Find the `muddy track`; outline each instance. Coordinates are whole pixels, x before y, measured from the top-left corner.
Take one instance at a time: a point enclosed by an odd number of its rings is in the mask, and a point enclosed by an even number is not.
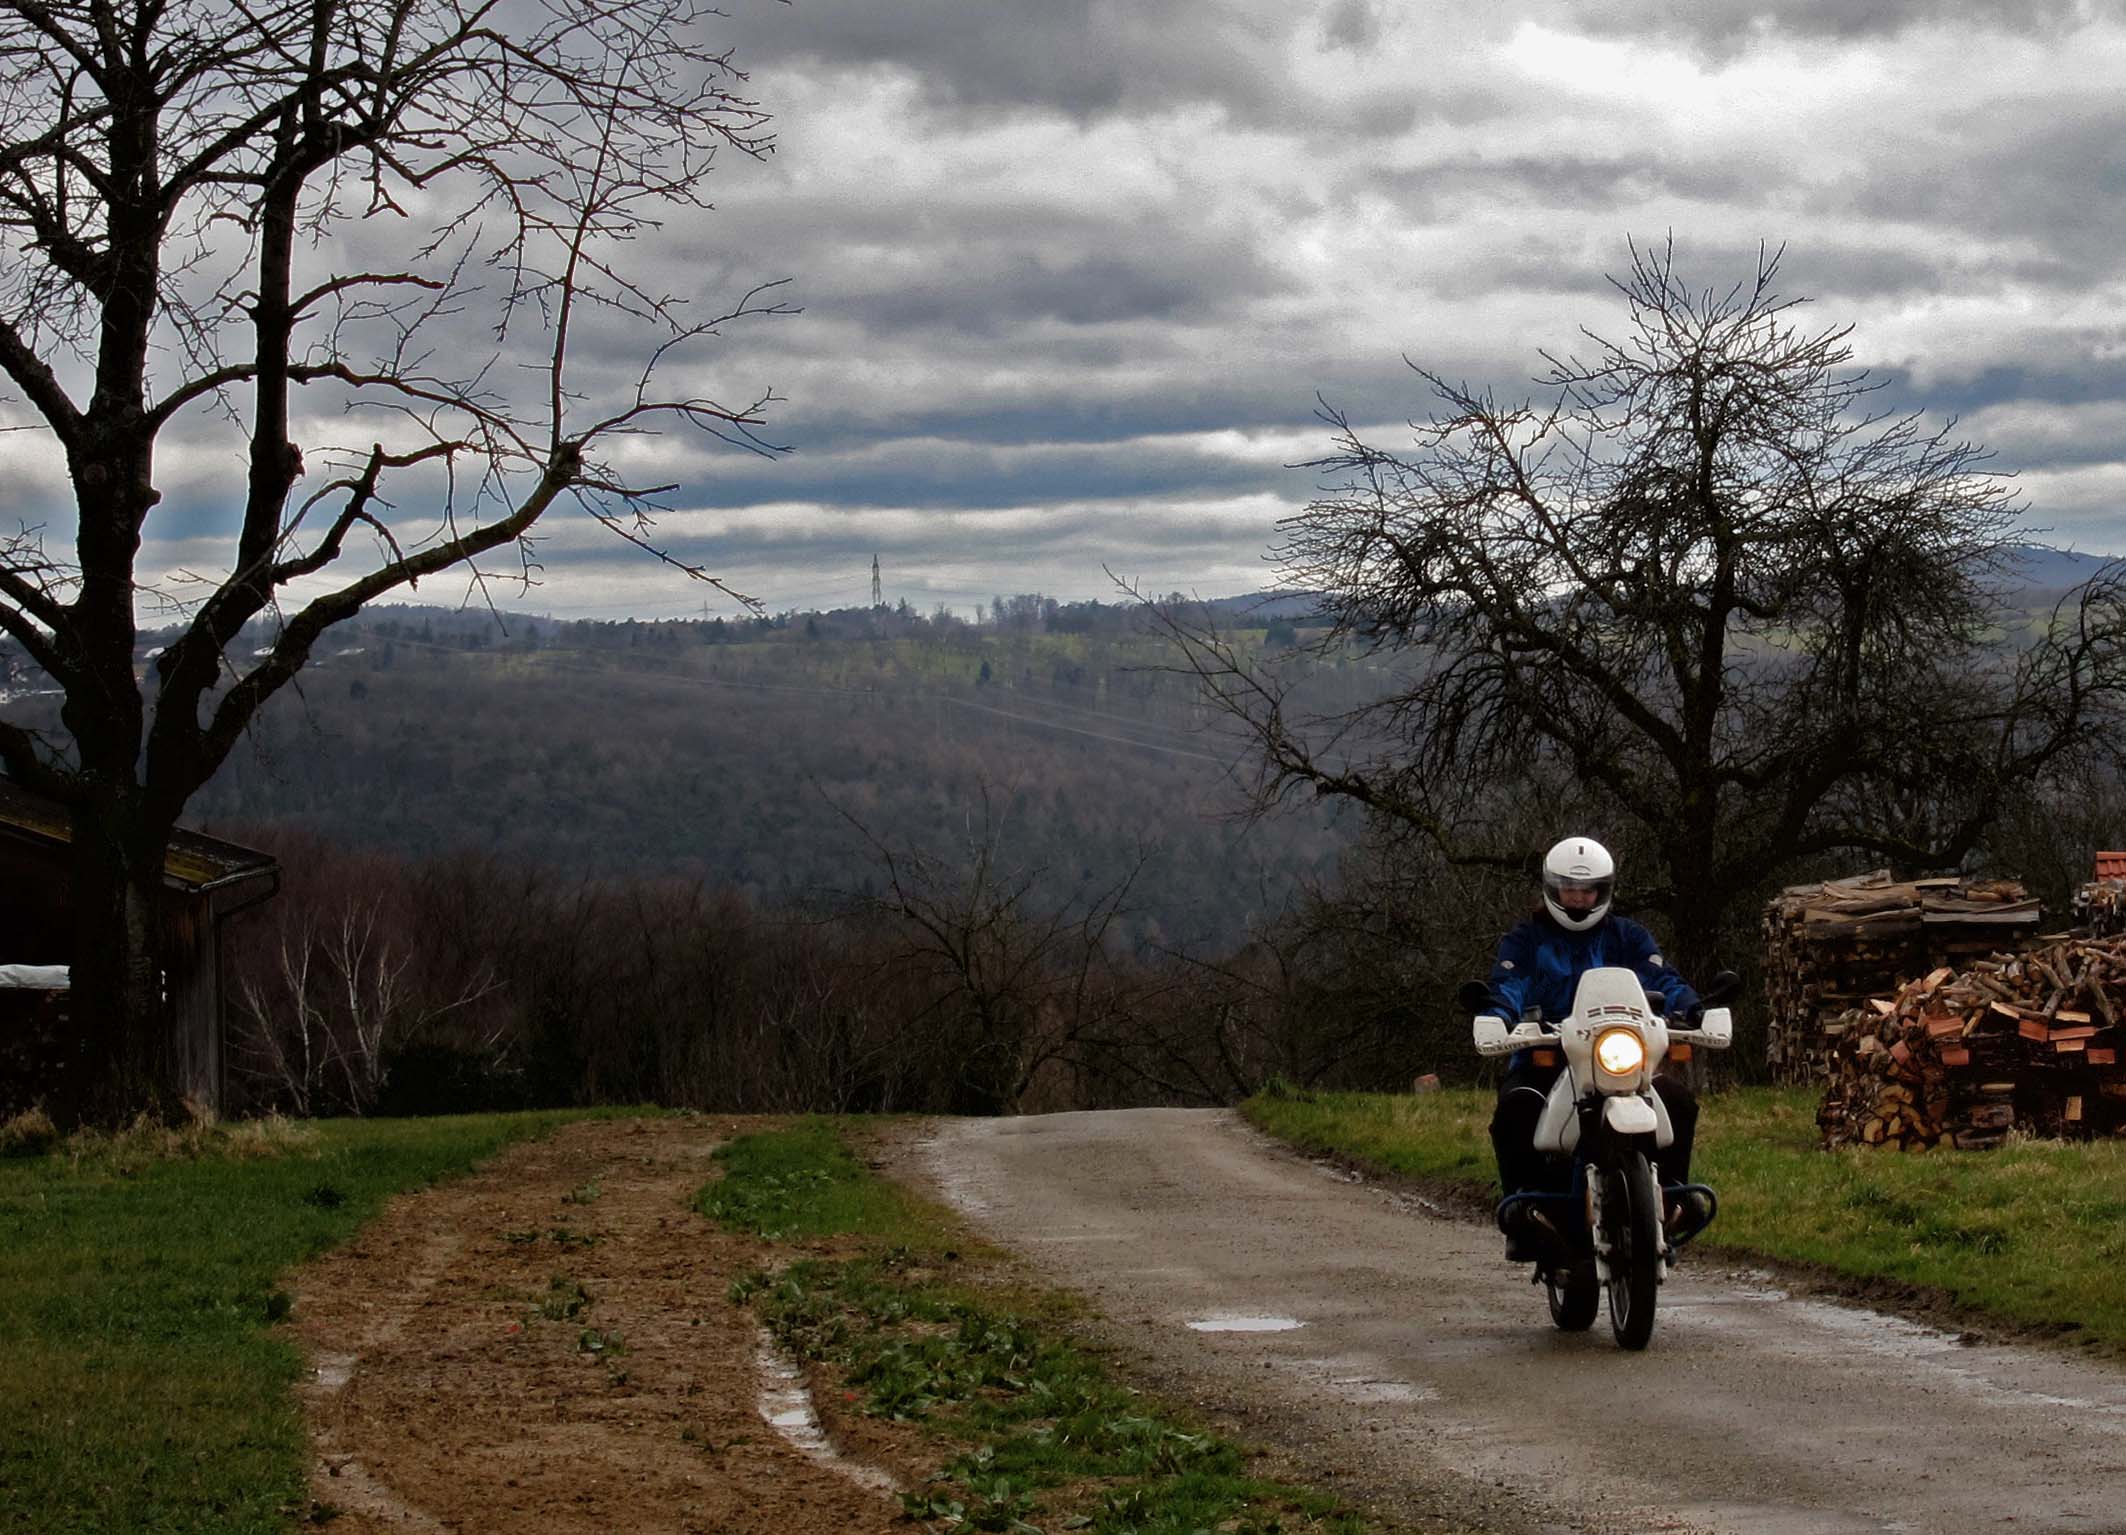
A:
[[[588,1122],[506,1152],[468,1178],[397,1200],[350,1245],[296,1276],[295,1330],[313,1366],[301,1393],[316,1452],[313,1497],[337,1512],[330,1528],[344,1532],[477,1532],[481,1535],[607,1535],[613,1531],[764,1535],[903,1530],[896,1499],[843,1473],[768,1428],[760,1414],[759,1340],[752,1317],[725,1297],[730,1280],[773,1256],[765,1245],[716,1230],[687,1206],[711,1173],[710,1152],[734,1126],[703,1118]]]
[[[1858,1531],[2126,1531],[2126,1371],[2044,1349],[1969,1344],[1953,1333],[1785,1291],[1762,1275],[1686,1264],[1665,1288],[1654,1346],[1642,1356],[1618,1352],[1603,1329],[1571,1336],[1550,1329],[1542,1301],[1483,1226],[1289,1153],[1226,1112],[1158,1110],[942,1123],[903,1159],[995,1240],[1094,1301],[1142,1375],[1250,1437],[1282,1445],[1327,1484],[1414,1520],[1457,1518],[1498,1530],[1716,1531],[1747,1535],[1858,1535]]]

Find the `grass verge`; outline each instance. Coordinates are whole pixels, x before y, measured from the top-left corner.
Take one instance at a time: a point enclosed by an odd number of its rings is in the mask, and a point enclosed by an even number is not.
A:
[[[176,1131],[152,1129],[34,1144],[33,1154],[0,1156],[0,1500],[0,1530],[69,1535],[285,1532],[306,1504],[304,1427],[292,1392],[301,1365],[297,1349],[274,1330],[291,1305],[279,1282],[287,1269],[344,1241],[393,1194],[455,1176],[509,1143],[543,1134],[576,1114],[549,1113],[407,1121],[270,1122]]]
[[[866,1171],[831,1122],[810,1120],[783,1130],[738,1139],[719,1151],[725,1177],[701,1190],[699,1208],[728,1227],[774,1238],[842,1238],[833,1257],[809,1256],[741,1278],[732,1290],[794,1357],[835,1367],[865,1414],[923,1426],[946,1458],[931,1481],[903,1497],[907,1517],[932,1529],[1014,1532],[1085,1530],[1098,1535],[1272,1535],[1277,1532],[1359,1535],[1371,1526],[1327,1497],[1248,1475],[1244,1452],[1110,1379],[1100,1362],[1068,1336],[1069,1302],[1060,1296],[982,1284],[966,1274],[961,1236],[945,1213]]]
[[[1814,1094],[1806,1089],[1743,1088],[1712,1095],[1705,1102],[1693,1172],[1720,1194],[1720,1219],[1701,1246],[1735,1257],[1760,1257],[1822,1271],[1864,1293],[1911,1290],[2031,1332],[2068,1335],[2111,1352],[2126,1352],[2126,1293],[2116,1279],[2126,1252],[2126,1142],[2014,1142],[1994,1152],[1899,1154],[1866,1148],[1818,1149]],[[1487,1129],[1495,1097],[1482,1090],[1451,1090],[1417,1096],[1286,1092],[1256,1096],[1243,1110],[1256,1126],[1292,1144],[1395,1174],[1432,1180],[1488,1201],[1498,1194]]]

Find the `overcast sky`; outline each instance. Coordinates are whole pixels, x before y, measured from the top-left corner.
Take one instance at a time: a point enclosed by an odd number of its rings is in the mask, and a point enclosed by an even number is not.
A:
[[[1855,322],[1857,354],[1911,403],[1955,415],[2020,478],[2034,525],[2084,550],[2126,550],[2126,21],[2115,4],[1956,0],[1672,0],[1440,6],[1351,0],[729,0],[728,38],[780,134],[773,160],[719,170],[716,213],[669,231],[656,253],[677,286],[783,278],[802,315],[733,329],[708,375],[727,398],[771,386],[784,397],[770,434],[795,450],[781,461],[669,447],[683,490],[664,536],[774,609],[863,603],[876,551],[888,598],[967,609],[995,593],[1112,596],[1103,565],[1150,585],[1217,595],[1268,586],[1276,519],[1307,501],[1311,476],[1286,466],[1326,450],[1317,391],[1390,444],[1426,402],[1403,360],[1516,392],[1578,324],[1612,328],[1620,312],[1602,277],[1672,231],[1691,280],[1720,286],[1749,274],[1760,242],[1786,243],[1785,289],[1814,298],[1819,320]],[[524,606],[584,616],[699,614],[704,593],[579,519],[546,526],[546,583]]]

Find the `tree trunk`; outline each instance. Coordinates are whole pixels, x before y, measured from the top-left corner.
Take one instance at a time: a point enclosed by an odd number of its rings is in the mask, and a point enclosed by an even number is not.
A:
[[[77,1046],[59,1085],[53,1117],[65,1126],[85,1124],[118,1125],[140,1113],[167,1119],[180,1111],[167,1013],[161,988],[161,882],[167,838],[142,825],[137,807],[122,790],[77,807],[73,816],[71,892],[74,932],[70,1008]]]

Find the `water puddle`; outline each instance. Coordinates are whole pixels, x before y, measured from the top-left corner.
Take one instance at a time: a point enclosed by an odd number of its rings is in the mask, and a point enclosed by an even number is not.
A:
[[[1219,1313],[1191,1320],[1186,1325],[1192,1330],[1203,1332],[1265,1333],[1291,1331],[1303,1327],[1305,1323],[1295,1318],[1270,1315],[1246,1315]]]
[[[1353,1405],[1379,1407],[1408,1405],[1437,1400],[1440,1394],[1435,1388],[1387,1373],[1379,1359],[1355,1354],[1290,1361],[1286,1364],[1315,1395],[1325,1395]]]
[[[758,1335],[757,1356],[759,1379],[758,1412],[796,1450],[815,1463],[869,1490],[892,1496],[901,1491],[893,1479],[881,1470],[848,1460],[837,1452],[824,1431],[798,1365],[776,1346],[765,1330]]]

